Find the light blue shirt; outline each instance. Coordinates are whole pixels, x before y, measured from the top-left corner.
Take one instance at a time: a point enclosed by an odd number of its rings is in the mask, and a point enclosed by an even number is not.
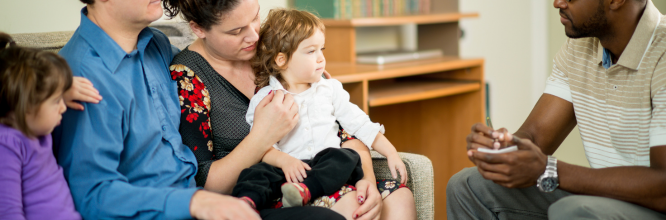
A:
[[[602,65],[605,69],[608,69],[614,65],[615,64],[612,64],[611,52],[608,49],[604,48],[603,47]]]
[[[103,99],[99,104],[84,104],[85,111],[69,110],[63,115],[62,125],[53,134],[60,166],[64,167],[64,174],[69,183],[77,210],[87,219],[176,219],[191,218],[189,207],[191,198],[196,190],[194,177],[197,170],[196,157],[183,143],[179,134],[180,112],[176,81],[171,80],[168,67],[175,54],[166,35],[154,29],[146,28],[139,35],[137,49],[128,54],[100,28],[86,17],[87,11],[85,7],[81,13],[81,23],[71,39],[59,53],[67,60],[75,76],[88,78],[99,91]]]

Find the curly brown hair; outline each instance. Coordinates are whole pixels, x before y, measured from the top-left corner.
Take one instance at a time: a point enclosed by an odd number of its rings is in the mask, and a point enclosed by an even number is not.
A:
[[[265,21],[260,30],[256,54],[251,60],[251,65],[255,74],[255,84],[260,88],[268,85],[270,76],[276,77],[287,90],[288,87],[280,73],[281,68],[276,64],[275,59],[279,53],[284,53],[287,63],[302,41],[312,36],[318,30],[325,32],[325,27],[322,21],[316,16],[310,12],[291,9],[271,9]]]
[[[31,48],[27,48],[16,46],[10,36],[0,31],[0,123],[13,127],[20,131],[26,136],[31,137],[35,135],[28,127],[26,120],[26,114],[38,112],[42,103],[56,92],[62,92],[67,90],[71,87],[73,79],[72,72],[64,59],[55,53]]]
[[[180,12],[182,18],[187,21],[192,21],[207,31],[214,25],[219,24],[221,16],[235,9],[240,4],[240,0],[163,0],[163,6],[166,15],[170,18],[177,16]]]

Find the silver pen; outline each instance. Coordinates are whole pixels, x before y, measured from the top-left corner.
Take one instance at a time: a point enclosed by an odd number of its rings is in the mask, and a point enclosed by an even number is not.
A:
[[[488,127],[494,130],[490,117],[487,117],[486,119],[486,123]],[[519,142],[520,142],[520,138],[519,138],[514,135],[512,135],[512,141],[515,145],[516,144]],[[496,138],[495,137],[494,142],[498,142],[498,139]]]

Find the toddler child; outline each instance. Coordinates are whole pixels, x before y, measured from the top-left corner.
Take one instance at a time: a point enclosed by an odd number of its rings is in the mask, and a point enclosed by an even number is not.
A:
[[[246,200],[258,208],[265,207],[271,199],[278,198],[281,191],[283,207],[300,206],[307,204],[310,199],[334,193],[345,184],[354,184],[363,177],[359,155],[353,150],[340,148],[341,141],[337,134],[341,125],[351,135],[355,136],[367,146],[386,156],[394,178],[396,178],[395,169],[400,173],[402,185],[407,181],[406,169],[395,148],[383,135],[384,129],[380,124],[371,122],[368,116],[359,107],[349,102],[350,97],[340,82],[334,79],[325,79],[321,78],[326,62],[323,54],[325,39],[324,34],[325,28],[321,20],[309,12],[294,10],[272,9],[260,30],[256,56],[251,61],[256,78],[255,82],[260,89],[251,100],[246,117],[248,123],[252,125],[255,109],[261,100],[275,90],[281,90],[292,95],[299,108],[299,123],[266,153],[261,163],[244,170],[239,177],[233,195]]]
[[[75,209],[70,191],[64,177],[62,168],[58,166],[53,155],[51,133],[61,120],[61,115],[66,109],[62,96],[73,84],[72,74],[65,60],[54,53],[15,46],[9,35],[0,32],[0,171],[0,219],[82,219]]]

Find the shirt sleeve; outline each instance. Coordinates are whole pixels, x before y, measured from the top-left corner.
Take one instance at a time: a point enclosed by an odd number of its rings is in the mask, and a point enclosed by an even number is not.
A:
[[[0,137],[0,170],[2,170],[2,175],[0,175],[0,219],[25,219],[23,210],[22,189],[22,154],[20,148],[21,144],[13,138],[5,137]]]
[[[566,56],[568,55],[568,51],[570,40],[566,40],[568,41],[562,46],[560,50],[556,55],[553,61],[553,67],[551,75],[548,77],[545,88],[544,93],[556,96],[565,100],[569,102],[573,102],[570,87],[567,70]]]
[[[127,118],[123,116],[125,110],[118,104],[113,103],[121,98],[114,96],[116,89],[110,88],[101,88],[105,85],[98,79],[86,77],[92,81],[105,99],[98,104],[82,103],[86,106],[84,111],[67,111],[63,117],[59,151],[59,163],[63,168],[65,176],[68,181],[76,207],[85,219],[120,219],[124,218],[143,219],[149,218],[164,219],[190,219],[189,206],[191,199],[197,188],[190,188],[186,189],[164,186],[159,187],[147,186],[153,184],[130,184],[128,178],[118,171],[124,148],[124,138],[128,130],[126,125],[130,123]],[[152,169],[149,167],[137,167],[134,169]]]
[[[378,123],[374,123],[370,120],[369,116],[356,105],[350,102],[350,96],[348,92],[344,90],[341,83],[337,80],[333,79],[329,79],[333,92],[333,97],[334,115],[339,123],[347,133],[354,136],[364,143],[369,148],[372,150],[372,144],[374,140],[379,132],[384,133],[385,131],[383,126]]]
[[[649,139],[649,147],[656,147],[666,145],[666,62],[663,57],[656,66],[651,85],[652,103],[652,113],[650,122]]]
[[[197,159],[198,167],[197,173],[195,176],[195,181],[197,186],[201,187],[205,186],[210,167],[215,160],[214,156],[213,147],[212,132],[210,124],[210,95],[206,87],[191,69],[181,64],[175,64],[170,67],[172,79],[177,82],[178,92],[180,102],[181,112],[180,126],[179,131],[182,138],[182,142],[191,149]]]

